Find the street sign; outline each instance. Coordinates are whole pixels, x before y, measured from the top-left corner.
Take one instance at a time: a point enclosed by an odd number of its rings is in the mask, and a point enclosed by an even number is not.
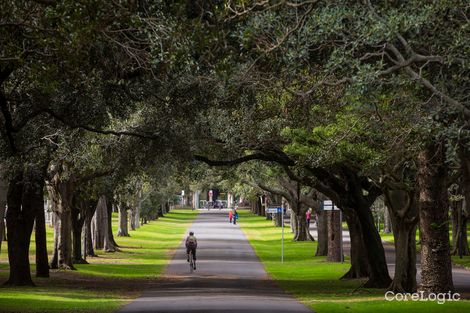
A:
[[[278,207],[269,207],[266,209],[266,213],[274,214],[278,213],[276,214],[282,213],[282,208]]]
[[[266,209],[266,213],[275,214],[281,214],[282,233],[281,242],[282,242],[281,247],[281,262],[284,262],[284,220],[283,207],[269,207],[267,208]]]
[[[327,200],[323,201],[323,210],[328,211],[335,210],[339,210],[339,209],[336,205],[335,206],[331,200]]]

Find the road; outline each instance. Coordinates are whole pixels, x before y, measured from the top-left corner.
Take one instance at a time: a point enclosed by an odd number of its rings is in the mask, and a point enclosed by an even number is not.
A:
[[[197,269],[194,273],[190,274],[183,241],[176,252],[174,257],[167,267],[159,285],[152,290],[148,290],[139,298],[122,308],[121,313],[136,312],[172,312],[203,313],[215,312],[234,313],[262,312],[279,313],[307,313],[311,311],[291,296],[284,293],[268,276],[245,236],[238,225],[228,224],[228,210],[202,211],[189,229],[194,231],[198,241],[197,260]]]

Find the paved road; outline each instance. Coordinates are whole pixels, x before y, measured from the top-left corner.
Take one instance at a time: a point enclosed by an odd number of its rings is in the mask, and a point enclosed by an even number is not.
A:
[[[229,224],[227,220],[228,210],[202,211],[190,229],[194,231],[198,239],[197,270],[190,275],[183,242],[177,251],[173,259],[167,267],[161,284],[153,290],[149,290],[133,302],[125,306],[120,312],[172,312],[205,313],[214,312],[237,313],[259,312],[282,313],[303,313],[312,312],[292,297],[286,294],[270,280],[245,236],[238,226]]]

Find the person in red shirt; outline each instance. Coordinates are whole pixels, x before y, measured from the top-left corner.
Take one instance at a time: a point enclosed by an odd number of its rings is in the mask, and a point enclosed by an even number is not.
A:
[[[307,229],[311,228],[310,227],[311,214],[311,210],[309,208],[306,213]]]
[[[232,210],[229,210],[229,222],[232,223],[233,214]]]

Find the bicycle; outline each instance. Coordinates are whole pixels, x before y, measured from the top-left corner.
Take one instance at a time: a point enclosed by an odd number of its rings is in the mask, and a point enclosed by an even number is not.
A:
[[[193,273],[194,269],[194,261],[192,251],[190,251],[189,254],[189,259],[190,273]]]

